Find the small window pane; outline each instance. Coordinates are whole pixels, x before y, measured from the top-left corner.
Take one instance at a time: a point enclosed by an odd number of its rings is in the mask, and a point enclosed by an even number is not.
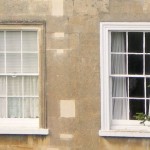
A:
[[[7,86],[8,96],[21,96],[22,94],[22,77],[8,77],[7,82],[8,85]]]
[[[146,114],[150,116],[150,100],[146,100]]]
[[[143,32],[129,32],[128,35],[128,50],[129,52],[138,53],[142,53],[143,51]]]
[[[124,32],[111,32],[111,52],[125,52],[126,50],[126,33]]]
[[[38,55],[36,54],[23,54],[23,72],[26,73],[38,73]]]
[[[146,53],[150,53],[150,33],[145,33],[145,51]]]
[[[20,73],[21,71],[21,54],[7,54],[6,59],[6,72],[9,73]]]
[[[39,110],[38,98],[24,98],[24,117],[27,118],[38,118],[39,116],[38,112],[39,112],[38,108]]]
[[[0,52],[4,52],[4,32],[2,31],[0,31]]]
[[[22,98],[8,98],[8,118],[22,118]]]
[[[6,77],[4,76],[0,76],[0,96],[6,96]]]
[[[135,117],[133,117],[137,114],[135,113],[144,113],[145,115],[145,103],[144,99],[138,100],[140,99],[136,100],[138,99],[130,99],[129,101],[130,115],[130,120],[135,120]]]
[[[150,78],[146,78],[146,97],[150,97]]]
[[[5,118],[6,116],[6,98],[0,98],[0,118]]]
[[[111,57],[111,73],[114,74],[126,74],[126,55],[116,54],[112,54]]]
[[[143,55],[128,55],[128,73],[131,74],[143,74]]]
[[[127,78],[115,77],[113,77],[112,80],[112,96],[115,97],[127,97],[128,94],[126,93],[128,92],[127,89]]]
[[[132,97],[144,97],[144,78],[129,78],[129,96]]]
[[[31,77],[24,77],[24,95],[27,96],[38,96],[38,77],[33,77],[35,76]]]
[[[127,116],[128,108],[128,103],[127,99],[113,99],[112,105],[112,109],[113,113],[112,111],[113,117],[113,119],[122,120],[126,120],[128,115]]]
[[[23,31],[22,34],[22,41],[23,39],[22,44],[22,48],[23,52],[27,52],[25,51],[29,52],[32,52],[37,51],[37,32],[35,31]]]
[[[1,54],[0,52],[0,73],[5,73],[5,58],[4,54]]]
[[[145,74],[150,74],[150,55],[145,55]]]
[[[17,31],[7,31],[6,34],[6,51],[9,52],[16,52],[19,51],[17,52],[21,51],[21,32]]]

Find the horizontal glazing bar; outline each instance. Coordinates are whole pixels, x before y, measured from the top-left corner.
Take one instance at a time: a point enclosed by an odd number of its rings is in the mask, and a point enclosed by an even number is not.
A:
[[[112,74],[114,75],[110,75],[110,77],[137,77],[141,78],[145,77],[150,78],[150,75],[138,75],[136,74],[137,75],[132,75],[126,74],[128,75],[123,74],[125,75],[119,74]]]

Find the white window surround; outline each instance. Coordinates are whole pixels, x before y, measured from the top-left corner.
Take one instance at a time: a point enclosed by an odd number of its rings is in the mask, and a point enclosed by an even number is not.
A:
[[[46,124],[42,122],[41,124],[42,119],[43,121],[44,119],[43,114],[45,113],[41,112],[40,113],[40,118],[0,118],[0,134],[20,134],[25,135],[23,134],[36,135],[48,135],[49,132],[48,129],[46,129],[44,124]],[[38,44],[38,49],[40,49],[40,55],[43,55],[43,53],[41,50],[43,46],[42,45],[41,47],[43,38],[42,34],[43,30],[43,26],[40,24],[35,25],[37,24],[24,25],[20,24],[16,25],[10,24],[6,24],[8,25],[0,25],[0,30],[3,31],[5,30],[10,31],[8,30],[13,31],[21,30],[30,31],[37,31],[38,35],[38,41],[40,41]],[[39,73],[40,75],[40,79],[43,80],[43,76],[44,76],[42,71],[45,69],[40,69]],[[40,97],[41,99],[44,97],[43,94],[43,90],[40,89]],[[39,56],[39,68],[42,66],[41,61],[41,57],[43,56]],[[44,106],[43,103],[44,102],[40,102],[39,106]],[[43,84],[40,80],[41,88],[43,88]],[[43,108],[39,110],[42,111],[43,111],[44,108]]]
[[[144,126],[140,125],[140,121],[135,121],[129,120],[131,121],[127,121],[121,120],[123,121],[119,122],[116,120],[112,121],[111,116],[111,107],[109,93],[109,68],[110,64],[109,45],[109,32],[112,31],[120,32],[127,31],[149,31],[150,33],[150,23],[148,22],[101,22],[100,25],[100,70],[101,90],[101,103],[100,101],[101,107],[101,129],[99,130],[99,134],[100,136],[121,137],[150,137],[150,126],[148,125]]]

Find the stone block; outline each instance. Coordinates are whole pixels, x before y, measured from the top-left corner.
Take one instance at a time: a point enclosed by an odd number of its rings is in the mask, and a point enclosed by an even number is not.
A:
[[[68,118],[75,117],[75,100],[60,100],[60,117]]]

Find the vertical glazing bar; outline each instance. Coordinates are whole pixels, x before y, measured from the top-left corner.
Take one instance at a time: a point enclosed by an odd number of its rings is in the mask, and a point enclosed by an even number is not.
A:
[[[143,73],[145,76],[145,32],[143,32]]]
[[[127,31],[126,33],[126,60],[127,58],[126,62],[127,62],[126,66],[126,70],[127,72],[126,72],[128,76],[128,33]]]
[[[145,106],[145,115],[147,111],[146,102],[146,77],[144,77],[144,94]]]
[[[6,61],[7,63],[6,59],[7,61],[6,48],[6,31],[4,31],[4,52],[5,62],[5,78],[6,82],[5,80],[6,84],[6,107],[5,105],[6,109],[6,118],[8,118],[8,93],[7,88],[8,84],[7,77],[9,76],[6,75],[7,73],[7,66]]]
[[[23,67],[22,69],[23,63],[23,58],[22,54],[23,56],[22,49],[22,30],[21,33],[21,75],[23,72]]]
[[[111,55],[112,57],[111,52],[111,32],[109,32],[108,37],[108,47],[109,45],[108,49],[109,55],[108,53],[109,59],[107,60],[109,60],[108,64],[109,63],[109,93],[110,107],[110,118],[112,119],[113,116],[112,115],[113,112],[111,111],[113,111],[112,106],[112,77],[110,77],[111,73],[112,75],[111,70]]]
[[[128,89],[127,87],[128,91],[127,95],[128,105],[128,112],[127,110],[128,114],[127,118],[129,121],[130,117],[130,109],[129,96],[129,76],[127,79],[127,85]]]
[[[7,74],[5,80],[6,78],[6,107],[5,105],[6,109],[6,118],[8,118],[8,77]]]
[[[143,32],[143,75],[145,75],[145,32]],[[146,77],[144,77],[144,93],[145,107],[145,115],[147,111],[146,104]]]
[[[22,117],[24,118],[24,76],[22,76],[22,114],[23,116]],[[21,74],[23,74],[23,49],[22,51],[23,43],[22,45],[23,41],[22,34],[23,36],[22,32],[23,32],[21,29]]]
[[[127,91],[128,89],[127,94],[128,108],[127,114],[128,112],[127,119],[128,121],[130,117],[129,118],[130,112],[129,99],[129,76],[127,79]],[[126,62],[126,66],[127,70],[126,68],[127,74],[128,76],[128,32],[126,32],[126,57],[127,61],[126,59],[127,64]]]
[[[23,119],[25,115],[23,114],[25,114],[24,111],[25,110],[24,107],[24,76],[22,76],[22,111],[23,117],[22,115]]]

